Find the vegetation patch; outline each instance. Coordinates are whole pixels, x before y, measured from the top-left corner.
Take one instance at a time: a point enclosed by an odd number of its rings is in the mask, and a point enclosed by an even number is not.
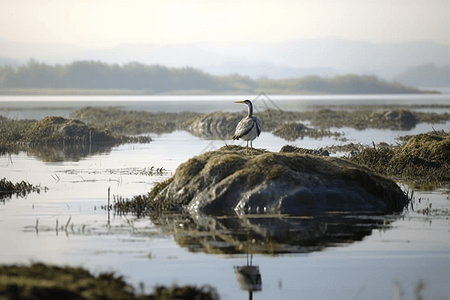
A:
[[[351,151],[347,158],[351,161],[366,166],[376,173],[411,182],[418,188],[427,189],[431,189],[442,186],[442,184],[450,182],[450,134],[440,131],[432,132],[405,137],[402,145],[395,147],[367,147],[361,150],[357,150]]]
[[[88,144],[108,146],[114,145],[119,143],[119,140],[108,132],[104,131],[99,131],[86,125],[85,123],[75,119],[67,119],[60,117],[45,117],[45,118],[35,123],[27,130],[19,141],[19,143],[24,143],[31,146],[52,145],[57,145]]]
[[[184,129],[188,126],[185,124],[202,114],[189,112],[171,113],[160,112],[156,113],[140,111],[131,111],[125,110],[115,107],[102,108],[86,107],[75,111],[72,115],[73,118],[83,121],[101,130],[108,131],[117,135],[134,135],[151,132],[159,134],[172,132],[176,130]]]
[[[39,121],[33,120],[14,120],[6,118],[0,116],[0,154],[11,153],[16,153],[20,151],[34,151],[37,156],[44,158],[45,161],[57,161],[62,160],[69,155],[82,156],[87,153],[91,153],[100,152],[110,147],[124,143],[149,143],[152,139],[148,136],[132,136],[115,133],[115,135],[106,129],[100,129],[90,126],[83,122],[76,119],[67,119],[60,117],[46,117]]]
[[[164,287],[155,287],[153,294],[147,295],[135,293],[133,288],[123,280],[123,278],[112,273],[103,273],[96,276],[81,268],[67,267],[59,267],[40,263],[36,263],[29,266],[19,266],[15,265],[5,266],[0,266],[0,298],[5,299],[81,299],[91,300],[140,299],[156,300],[179,299],[197,299],[201,300],[218,299],[216,291],[212,288],[207,286],[199,288],[189,286],[168,288]]]
[[[25,197],[28,193],[35,192],[40,193],[40,192],[42,188],[45,192],[47,189],[47,187],[43,187],[43,189],[40,185],[36,186],[24,181],[17,183],[13,183],[10,181],[6,180],[6,178],[2,178],[4,179],[0,179],[0,199],[9,198],[11,198],[13,194],[14,195]]]
[[[334,132],[324,129],[318,129],[310,128],[300,123],[288,122],[290,123],[285,123],[278,126],[272,133],[273,134],[282,138],[288,141],[294,141],[300,138],[302,139],[305,137],[317,138],[330,137],[334,137],[337,139],[341,138],[343,135],[342,133]]]

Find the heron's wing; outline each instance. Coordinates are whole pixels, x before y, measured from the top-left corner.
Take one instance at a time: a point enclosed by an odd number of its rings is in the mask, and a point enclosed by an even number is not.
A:
[[[233,139],[238,139],[247,134],[250,132],[255,124],[254,120],[251,118],[243,118],[238,124],[236,128],[235,135],[234,133]]]
[[[257,134],[257,136],[259,136],[262,130],[262,128],[261,123],[259,119],[255,117],[253,117],[254,120],[256,124]]]

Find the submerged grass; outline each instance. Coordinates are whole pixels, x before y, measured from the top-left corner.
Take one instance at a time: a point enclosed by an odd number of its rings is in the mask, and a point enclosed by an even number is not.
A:
[[[9,198],[13,197],[12,196],[12,195],[16,195],[24,197],[25,196],[29,193],[34,192],[40,193],[40,192],[42,188],[45,192],[47,189],[47,187],[42,187],[39,185],[36,186],[24,181],[17,183],[13,183],[10,181],[6,180],[6,178],[2,178],[4,179],[0,179],[0,199]]]

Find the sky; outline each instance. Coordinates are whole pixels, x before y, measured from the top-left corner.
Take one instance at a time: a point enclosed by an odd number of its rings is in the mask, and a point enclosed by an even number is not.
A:
[[[181,1],[163,0],[58,0],[0,0],[0,38],[10,42],[19,42],[35,44],[68,44],[91,48],[106,48],[121,44],[139,44],[152,43],[161,45],[206,42],[281,42],[302,39],[333,37],[377,43],[393,43],[411,41],[430,41],[450,45],[450,0],[444,0],[278,0],[274,1],[218,0]]]

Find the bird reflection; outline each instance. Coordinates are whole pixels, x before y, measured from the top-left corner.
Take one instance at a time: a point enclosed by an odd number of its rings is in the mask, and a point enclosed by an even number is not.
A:
[[[253,254],[249,255],[247,252],[247,264],[243,266],[236,266],[234,267],[236,275],[237,280],[240,286],[240,289],[244,291],[248,291],[249,299],[253,299],[253,291],[262,291],[262,284],[261,275],[259,270],[259,266],[252,266],[252,260]]]

